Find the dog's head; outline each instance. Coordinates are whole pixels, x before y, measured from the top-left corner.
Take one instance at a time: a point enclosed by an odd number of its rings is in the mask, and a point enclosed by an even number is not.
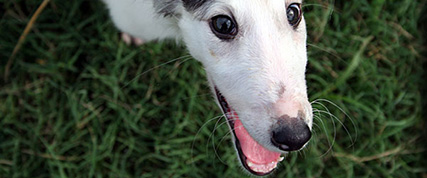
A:
[[[239,159],[246,170],[256,175],[265,175],[270,173],[281,159],[280,154],[302,149],[311,138],[312,110],[307,96],[305,74],[307,60],[306,51],[306,32],[305,23],[301,9],[301,0],[182,0],[182,13],[180,13],[178,22],[185,42],[191,54],[197,59],[202,62],[206,70],[213,93],[217,96],[217,101],[227,117]]]

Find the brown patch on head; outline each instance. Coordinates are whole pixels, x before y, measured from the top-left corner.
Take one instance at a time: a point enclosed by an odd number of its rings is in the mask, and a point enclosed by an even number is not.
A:
[[[216,58],[216,54],[211,50],[209,50],[210,53],[212,57]]]
[[[286,90],[285,85],[282,83],[280,83],[279,86],[279,88],[277,92],[279,98],[283,98],[282,97],[284,94]]]

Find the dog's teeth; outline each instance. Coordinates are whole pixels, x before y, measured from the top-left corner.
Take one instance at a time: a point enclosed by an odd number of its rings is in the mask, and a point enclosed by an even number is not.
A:
[[[284,160],[284,157],[279,157],[278,160],[278,162],[280,162]]]
[[[253,167],[254,165],[251,161],[247,160],[247,164],[249,167]]]
[[[268,169],[269,167],[270,171],[277,167],[277,163],[275,162],[270,162],[272,163],[268,164]]]
[[[273,161],[267,164],[257,164],[252,162],[248,160],[246,160],[246,162],[249,168],[253,171],[260,173],[267,173],[271,171],[277,167],[277,162]]]

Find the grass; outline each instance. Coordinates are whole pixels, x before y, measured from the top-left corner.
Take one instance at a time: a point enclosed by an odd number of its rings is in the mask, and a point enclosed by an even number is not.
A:
[[[42,1],[1,0],[0,41],[0,178],[17,177],[238,177],[247,176],[239,166],[228,134],[228,128],[217,117],[222,114],[215,104],[208,88],[203,67],[195,59],[190,59],[184,47],[171,42],[150,43],[140,47],[126,46],[120,39],[102,4],[98,1],[52,1],[43,10],[11,63],[9,76],[4,77],[7,63],[25,27]],[[289,154],[272,177],[427,177],[427,172],[424,128],[426,126],[422,111],[425,107],[420,89],[425,81],[422,67],[425,60],[422,46],[425,42],[422,32],[426,18],[421,16],[425,1],[392,1],[377,0],[371,1],[333,2],[325,0],[309,0],[304,7],[309,33],[307,80],[309,95],[316,110],[313,140],[303,152]]]

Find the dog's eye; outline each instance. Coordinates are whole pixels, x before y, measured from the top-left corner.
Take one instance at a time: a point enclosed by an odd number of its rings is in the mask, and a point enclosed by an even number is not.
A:
[[[300,4],[296,3],[292,3],[294,4],[289,5],[287,9],[287,15],[288,21],[291,26],[296,27],[298,26],[301,19],[301,14],[302,14],[300,6]]]
[[[234,38],[237,34],[237,27],[235,22],[231,17],[224,15],[219,15],[212,18],[211,21],[210,25],[211,29],[216,36],[221,39],[225,40],[229,40]]]

